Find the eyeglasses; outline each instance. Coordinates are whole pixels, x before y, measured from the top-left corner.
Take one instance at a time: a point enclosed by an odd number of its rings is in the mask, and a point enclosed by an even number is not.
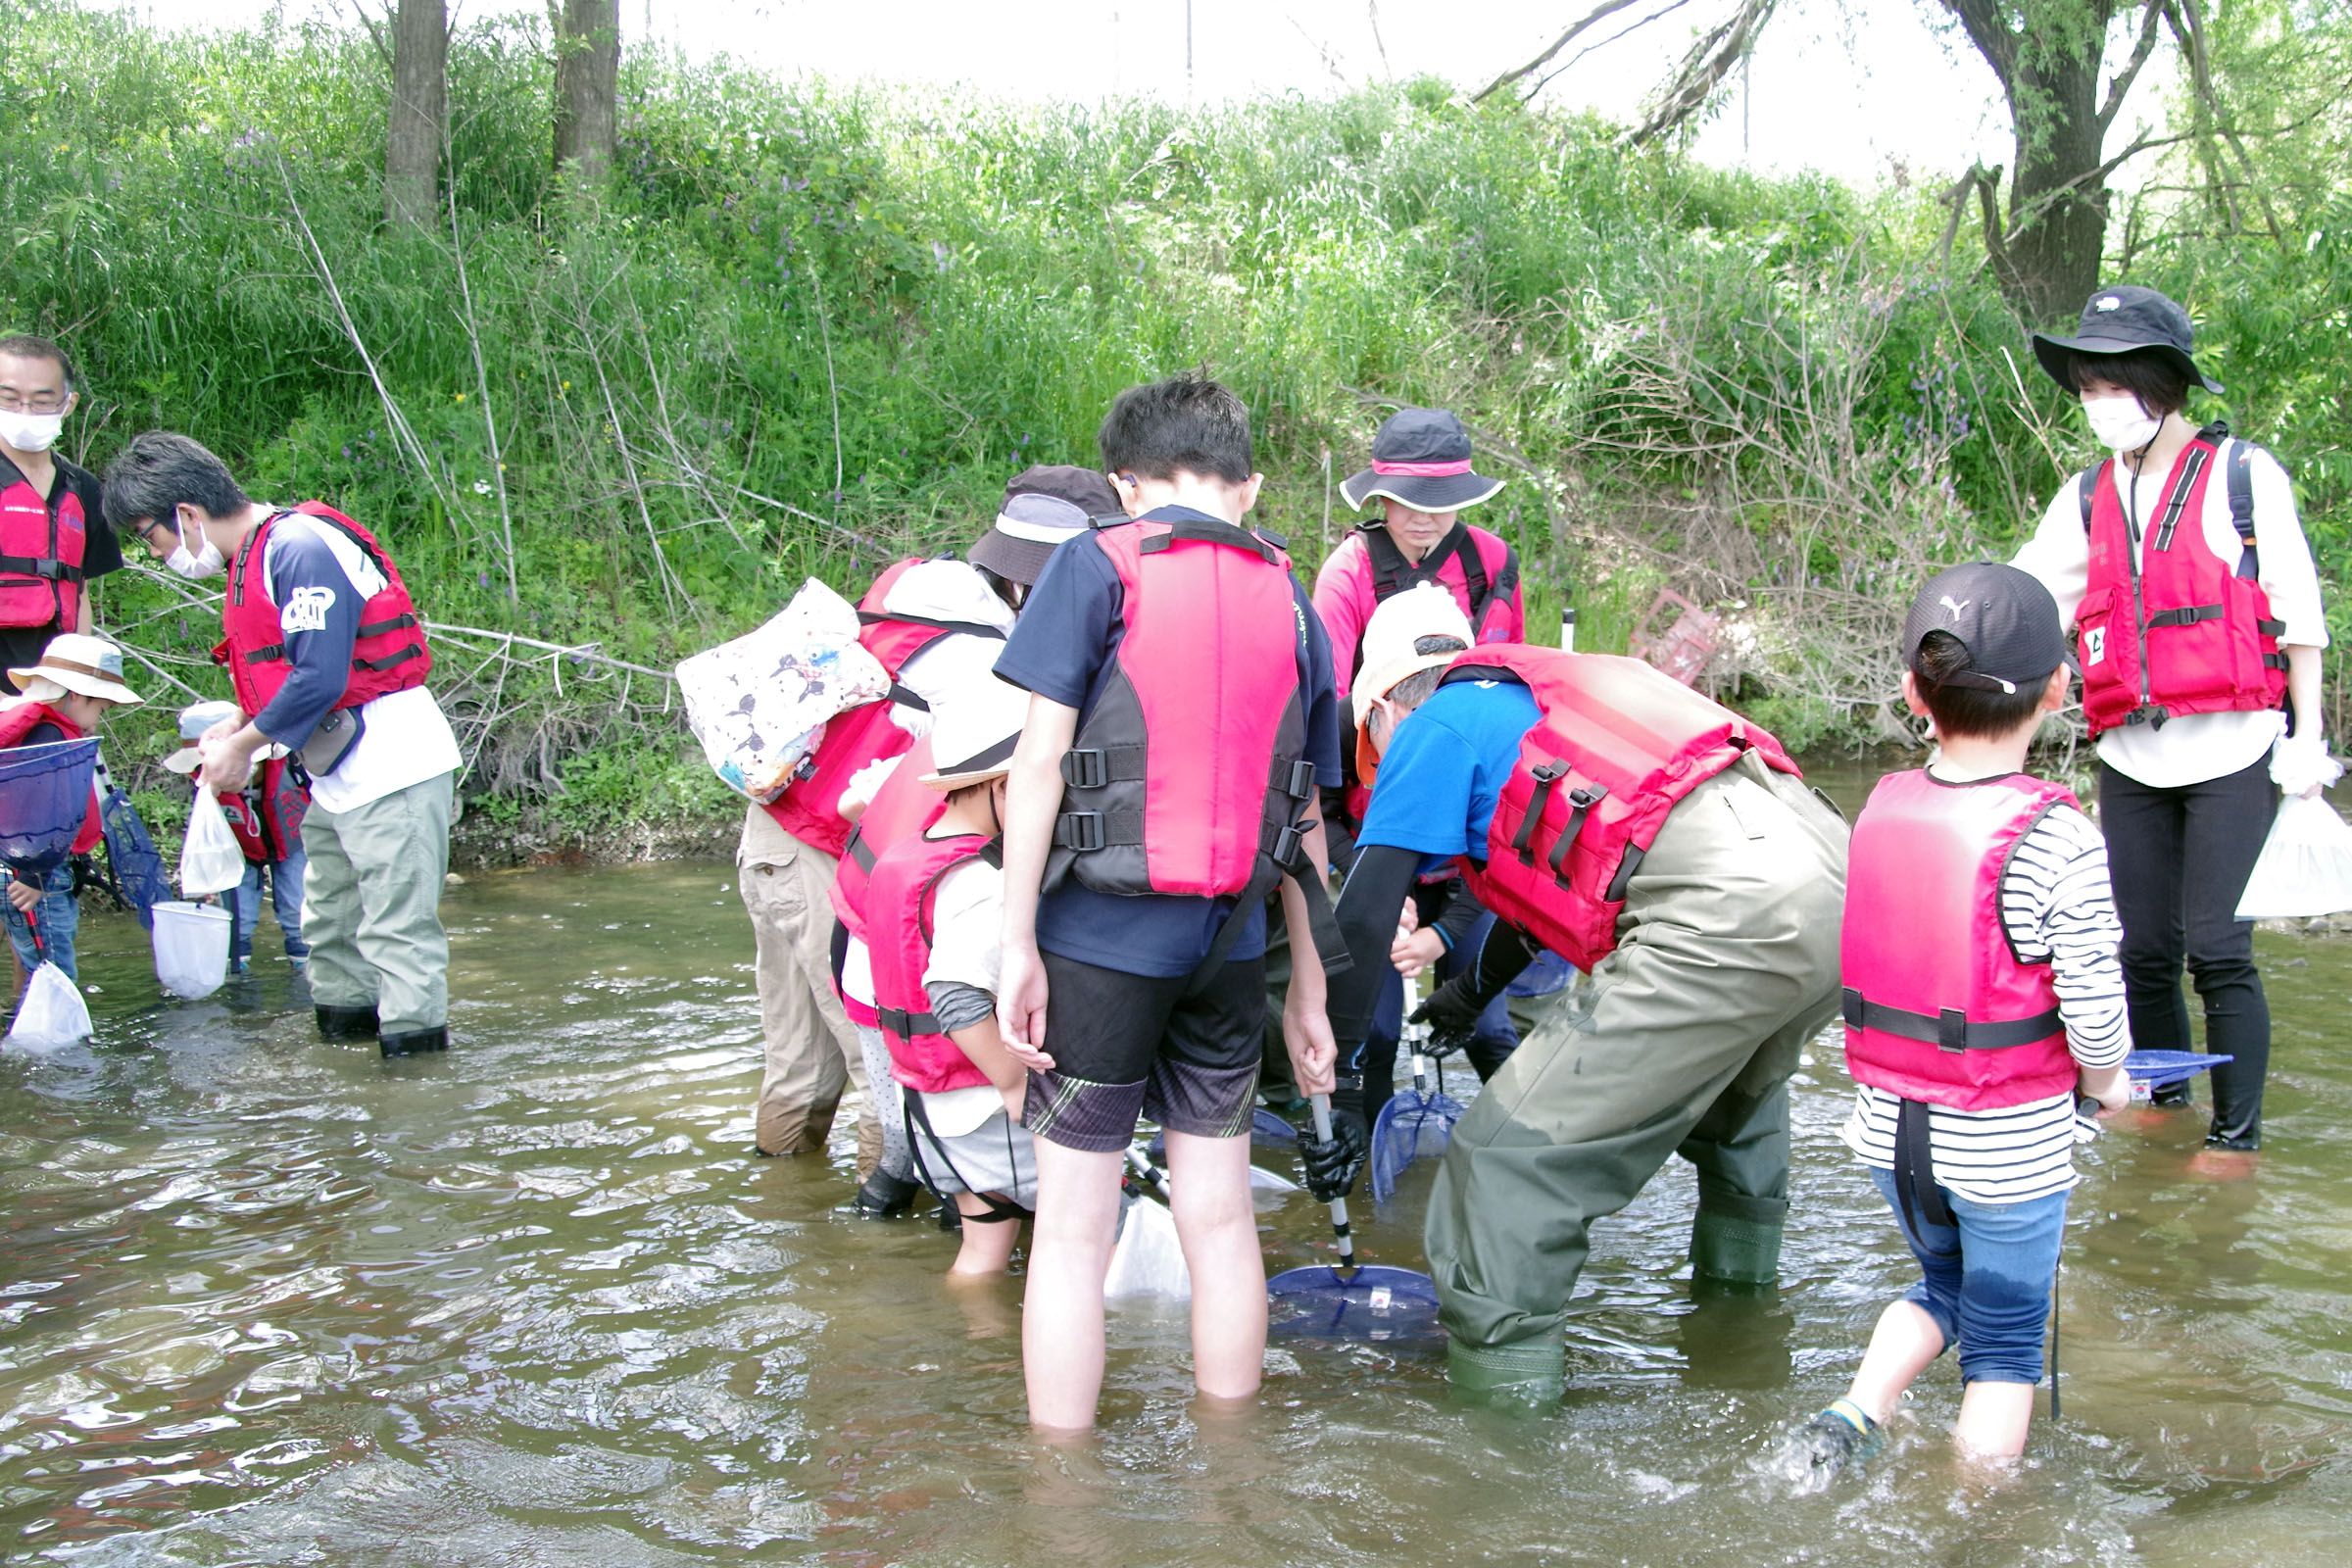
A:
[[[28,398],[10,390],[0,390],[0,412],[15,414],[54,415],[63,411],[72,394],[68,392],[54,393],[37,393]]]
[[[156,519],[150,518],[131,525],[131,530],[144,546],[157,556],[165,555],[182,543],[175,524],[170,531],[166,531],[166,525]],[[158,532],[165,532],[165,543],[159,545],[155,537]]]

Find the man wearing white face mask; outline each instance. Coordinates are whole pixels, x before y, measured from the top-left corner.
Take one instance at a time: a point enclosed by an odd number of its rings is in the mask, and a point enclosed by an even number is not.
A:
[[[2313,794],[2339,775],[2321,735],[2322,652],[2328,640],[2316,571],[2285,470],[2265,451],[2230,437],[2227,425],[2192,426],[2182,414],[2191,388],[2221,391],[2192,362],[2193,329],[2182,308],[2153,289],[2118,285],[2091,296],[2074,338],[2035,335],[2034,348],[2046,372],[2077,396],[2107,459],[2063,486],[2014,564],[2042,580],[2079,633],[2084,711],[2100,757],[2099,806],[2118,915],[2132,1041],[2141,1049],[2189,1050],[2189,1018],[2179,985],[2184,964],[2204,1006],[2207,1050],[2234,1059],[2214,1069],[2209,1152],[2258,1149],[2271,1028],[2250,931],[2234,912],[2281,794]],[[2188,1104],[2186,1083],[2158,1102]],[[2204,1155],[2210,1165],[2241,1156]]]
[[[425,682],[433,662],[423,626],[396,565],[371,532],[320,501],[282,510],[251,501],[218,458],[188,437],[154,430],[134,438],[107,471],[106,515],[181,575],[196,580],[227,573],[222,608],[225,638],[215,658],[228,666],[240,712],[199,740],[200,782],[217,793],[243,788],[260,753],[274,745],[289,751],[313,792],[301,833],[307,864],[301,923],[310,951],[309,980],[320,1034],[327,1039],[377,1039],[384,1057],[446,1050],[448,945],[436,911],[446,869],[458,743]]]
[[[0,336],[0,667],[33,664],[55,635],[93,630],[88,582],[122,565],[118,542],[103,522],[98,479],[52,450],[78,399],[65,352],[46,337]]]

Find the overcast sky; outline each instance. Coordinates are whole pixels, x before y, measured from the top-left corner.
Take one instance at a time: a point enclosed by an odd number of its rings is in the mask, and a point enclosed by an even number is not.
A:
[[[624,32],[631,43],[653,36],[698,57],[723,52],[779,72],[916,83],[961,84],[998,97],[1092,99],[1119,92],[1217,100],[1283,91],[1321,93],[1374,79],[1434,74],[1473,89],[1536,54],[1593,0],[620,0]],[[2008,120],[1991,74],[1964,41],[1934,26],[1926,0],[1783,0],[1747,71],[1695,142],[1701,159],[1784,173],[1809,168],[1867,184],[1905,173],[1947,177],[1973,160],[2009,161]],[[1690,46],[1695,24],[1724,15],[1726,0],[1691,0],[1681,9],[1585,57],[1550,83],[1544,101],[1630,118]],[[161,25],[239,24],[276,9],[292,18],[351,11],[339,0],[134,0],[134,10]],[[2165,77],[2152,67],[2110,143],[2120,147],[2136,118],[2153,118]],[[462,0],[464,16],[533,7],[544,0]],[[1579,43],[1609,35],[1618,18]],[[1185,71],[1189,14],[1192,73]]]

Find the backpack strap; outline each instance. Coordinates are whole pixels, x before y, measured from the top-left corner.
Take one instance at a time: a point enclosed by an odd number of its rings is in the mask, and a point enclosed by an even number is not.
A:
[[[2235,575],[2245,579],[2258,579],[2259,567],[2251,475],[2251,458],[2258,449],[2244,440],[2225,439],[2222,454],[2228,501],[2232,524],[2243,545]]]
[[[2085,468],[2077,475],[2076,484],[2082,527],[2087,536],[2091,526],[2097,484],[2108,464],[2103,462]]]
[[[1382,521],[1362,523],[1358,531],[1362,535],[1372,570],[1376,603],[1386,600],[1409,585],[1413,569],[1404,560],[1398,547]]]

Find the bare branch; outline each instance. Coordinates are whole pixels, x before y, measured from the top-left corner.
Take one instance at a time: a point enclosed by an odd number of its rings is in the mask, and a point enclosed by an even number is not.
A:
[[[2103,133],[2114,120],[2140,71],[2152,53],[2158,36],[2159,24],[2170,9],[2165,0],[2148,0],[2143,16],[2142,26],[2132,57],[2124,69],[2111,82],[2106,102],[2097,115],[2095,123]]]
[[[1758,32],[1772,15],[1779,0],[1742,0],[1734,16],[1695,42],[1673,78],[1663,87],[1647,120],[1626,139],[1629,146],[1639,146],[1681,127],[1705,105],[1718,85],[1752,47]]]
[[[1525,64],[1502,74],[1472,96],[1472,103],[1481,102],[1497,91],[1539,71],[1572,41],[1607,17],[1638,5],[1642,0],[1604,0],[1593,10],[1572,24],[1539,55]]]

